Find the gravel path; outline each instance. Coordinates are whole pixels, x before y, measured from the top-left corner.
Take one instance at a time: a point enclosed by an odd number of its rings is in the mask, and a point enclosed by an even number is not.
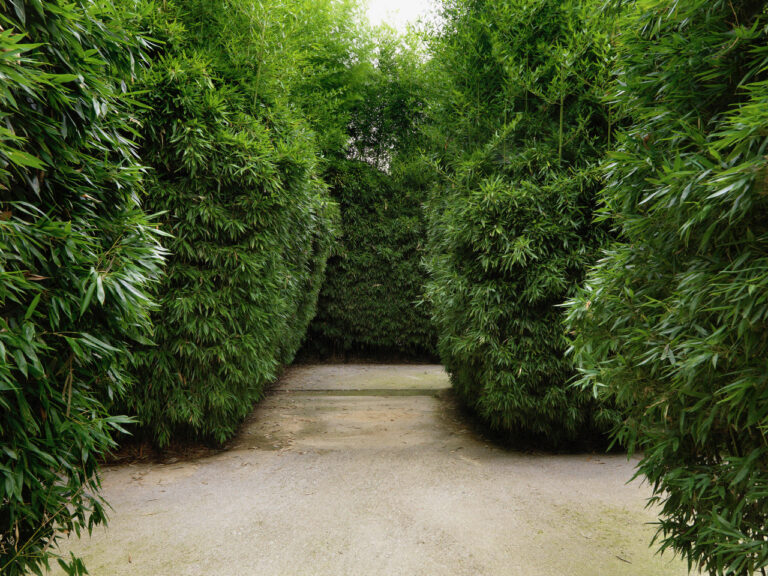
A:
[[[647,547],[653,532],[654,513],[643,508],[649,489],[631,482],[634,463],[621,456],[588,455],[555,456],[514,453],[490,445],[469,429],[456,410],[448,391],[448,379],[439,366],[320,365],[291,368],[257,409],[227,451],[198,460],[171,464],[135,464],[110,468],[103,473],[104,493],[113,507],[109,528],[65,544],[84,558],[92,576],[148,576],[448,576],[684,576],[687,572],[681,561],[656,555]]]

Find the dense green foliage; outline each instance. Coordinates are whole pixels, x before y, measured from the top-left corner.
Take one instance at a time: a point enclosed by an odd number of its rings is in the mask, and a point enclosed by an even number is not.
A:
[[[107,415],[98,398],[121,393],[128,382],[126,367],[129,346],[147,337],[149,301],[146,284],[157,275],[162,256],[152,228],[139,208],[141,173],[132,144],[124,91],[132,71],[132,58],[138,54],[141,41],[122,29],[108,5],[90,3],[76,4],[39,1],[4,3],[0,6],[0,319],[0,572],[4,575],[41,574],[61,532],[79,532],[105,520],[104,504],[98,494],[97,458],[113,445],[112,434],[126,419]],[[72,573],[83,571],[80,560],[61,562]]]
[[[292,361],[308,330],[307,356],[432,356],[437,349],[463,402],[508,439],[558,447],[614,429],[617,442],[642,454],[638,474],[649,479],[661,511],[658,541],[713,576],[765,574],[768,567],[768,174],[768,8],[759,0],[442,0],[441,22],[428,31],[429,60],[418,37],[364,26],[357,0],[82,0],[15,0],[0,4],[0,574],[42,573],[61,534],[88,530],[105,520],[96,461],[115,444],[112,436],[135,417],[145,435],[161,447],[178,438],[226,441],[281,369]],[[80,559],[59,559],[69,574],[85,571]]]
[[[425,218],[422,208],[427,181],[416,172],[414,161],[418,154],[425,88],[419,50],[414,37],[403,39],[385,28],[372,31],[376,44],[358,46],[358,58],[364,63],[357,68],[343,111],[346,118],[349,144],[345,157],[336,157],[326,166],[325,177],[341,212],[341,234],[328,267],[327,276],[303,353],[307,357],[431,358],[435,356],[435,335],[427,306],[418,304],[423,297],[424,272],[420,263],[424,255]]]
[[[157,296],[161,307],[154,315],[156,345],[137,354],[139,382],[118,406],[137,416],[156,444],[165,445],[175,436],[211,439],[220,443],[228,439],[281,367],[292,360],[313,314],[330,244],[332,210],[316,171],[316,152],[311,135],[296,114],[282,104],[266,73],[253,72],[243,55],[256,54],[271,38],[238,33],[251,26],[252,8],[248,2],[215,2],[207,1],[181,3],[182,11],[169,2],[162,5],[148,4],[143,22],[152,37],[164,42],[152,51],[150,66],[140,77],[138,87],[147,94],[143,102],[149,108],[142,116],[142,155],[153,168],[148,207],[160,215],[171,256]]]
[[[765,574],[768,563],[768,443],[765,430],[768,419],[768,207],[766,160],[768,117],[768,19],[763,2],[700,0],[676,2],[658,0],[634,5],[622,25],[614,100],[631,122],[606,166],[605,212],[621,239],[590,274],[584,290],[571,302],[570,323],[575,332],[574,349],[587,385],[621,406],[627,416],[617,436],[631,451],[643,451],[639,472],[649,480],[662,510],[658,536],[663,549],[672,549],[713,576]]]
[[[444,87],[431,106],[428,128],[438,175],[437,188],[429,203],[429,296],[439,334],[439,351],[460,397],[490,425],[514,440],[559,445],[606,430],[616,418],[614,411],[595,403],[591,395],[567,385],[573,373],[572,359],[565,357],[566,344],[561,305],[572,294],[607,237],[602,227],[593,224],[593,206],[601,184],[597,166],[610,138],[609,110],[600,100],[607,83],[608,39],[600,20],[588,17],[593,4],[555,0],[517,0],[506,2],[458,0],[444,4],[445,27],[433,39],[434,65],[439,66]]]
[[[361,161],[345,160],[335,164],[328,174],[328,180],[341,211],[342,233],[329,266],[318,304],[318,313],[311,325],[303,353],[309,357],[341,357],[345,356],[427,358],[434,356],[434,334],[427,309],[417,304],[422,297],[424,274],[420,264],[423,255],[424,237],[424,219],[418,190],[407,186],[397,187],[402,181]]]

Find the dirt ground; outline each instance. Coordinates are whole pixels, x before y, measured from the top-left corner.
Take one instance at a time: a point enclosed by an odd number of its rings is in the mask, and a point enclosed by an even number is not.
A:
[[[682,562],[669,556],[659,557],[648,546],[653,533],[654,512],[644,509],[649,488],[630,482],[634,465],[621,455],[534,455],[506,451],[492,445],[467,427],[447,391],[449,380],[439,365],[322,365],[292,367],[254,412],[228,450],[200,459],[169,464],[136,463],[108,468],[103,473],[104,494],[113,507],[109,527],[63,545],[83,557],[92,576],[374,576],[684,576],[687,572]]]

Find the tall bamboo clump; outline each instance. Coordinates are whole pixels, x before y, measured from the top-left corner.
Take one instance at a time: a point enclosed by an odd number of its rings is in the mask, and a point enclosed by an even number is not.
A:
[[[146,434],[161,447],[174,439],[197,438],[221,443],[228,439],[261,395],[263,389],[294,356],[313,315],[330,245],[333,208],[316,168],[317,149],[300,116],[285,104],[285,93],[274,87],[281,74],[288,79],[291,53],[287,51],[283,71],[264,66],[276,33],[249,2],[211,2],[207,0],[180,5],[147,3],[139,25],[157,41],[137,85],[147,108],[138,110],[143,128],[142,155],[152,167],[148,208],[159,213],[171,257],[157,295],[161,307],[153,315],[156,344],[137,352],[139,384],[117,406],[138,418]],[[253,30],[263,25],[265,36]]]
[[[620,37],[613,100],[630,122],[606,165],[605,213],[620,239],[590,273],[585,287],[570,304],[569,321],[574,333],[575,358],[583,371],[583,385],[620,406],[627,415],[616,437],[632,451],[643,451],[638,472],[647,478],[662,509],[658,536],[662,549],[674,550],[712,576],[765,574],[768,563],[768,441],[765,436],[768,417],[768,199],[766,172],[768,113],[768,19],[764,2],[714,0],[629,2]]]
[[[595,3],[552,0],[516,0],[500,3],[481,0],[457,0],[444,5],[445,26],[433,36],[434,63],[443,74],[445,89],[432,104],[428,128],[438,185],[427,206],[430,219],[428,268],[431,276],[427,291],[438,329],[440,354],[461,399],[492,427],[513,440],[555,446],[606,431],[616,418],[615,412],[568,384],[574,373],[573,359],[564,355],[567,347],[561,305],[573,294],[608,237],[604,228],[592,221],[601,181],[598,165],[611,137],[610,107],[600,100],[608,81],[610,43],[604,20],[594,17]]]
[[[0,264],[0,573],[5,575],[42,574],[61,534],[89,529],[105,520],[105,505],[98,493],[98,458],[114,445],[112,435],[127,419],[108,415],[100,399],[122,394],[130,383],[130,349],[150,336],[148,284],[158,275],[163,255],[155,231],[141,209],[142,173],[131,139],[134,135],[125,94],[144,42],[122,26],[117,13],[105,3],[67,3],[38,1],[0,3]],[[61,561],[70,573],[83,573],[82,563],[74,557]]]

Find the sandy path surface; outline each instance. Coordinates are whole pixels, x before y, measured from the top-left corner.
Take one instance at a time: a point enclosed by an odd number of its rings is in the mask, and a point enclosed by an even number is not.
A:
[[[455,409],[444,372],[437,366],[322,365],[291,368],[254,412],[228,451],[200,460],[170,464],[138,464],[109,468],[103,474],[104,494],[113,507],[109,527],[96,530],[92,536],[64,543],[84,558],[92,576],[346,576],[448,576],[684,576],[687,572],[681,561],[659,556],[647,547],[653,532],[654,514],[644,509],[648,488],[630,483],[634,464],[622,456],[586,455],[558,456],[521,454],[494,447],[470,430]]]

